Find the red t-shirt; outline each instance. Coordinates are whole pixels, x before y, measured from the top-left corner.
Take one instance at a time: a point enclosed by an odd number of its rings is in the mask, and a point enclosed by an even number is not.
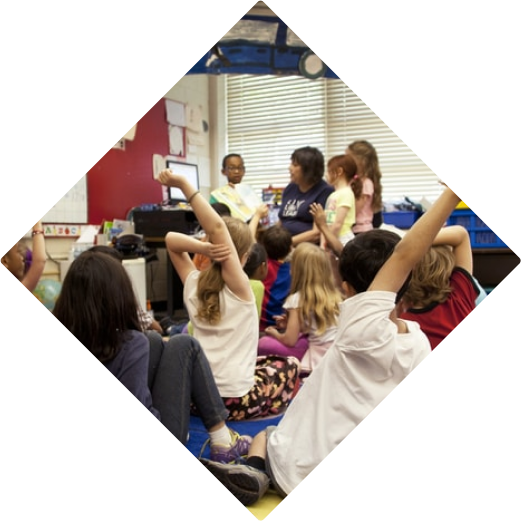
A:
[[[446,301],[440,304],[434,303],[423,309],[410,309],[401,314],[400,318],[417,322],[419,323],[421,328],[428,338],[433,349],[468,315],[475,307],[475,303],[476,299],[479,294],[479,290],[475,284],[473,278],[467,271],[462,268],[455,268],[450,279],[450,284],[452,289],[451,293]]]

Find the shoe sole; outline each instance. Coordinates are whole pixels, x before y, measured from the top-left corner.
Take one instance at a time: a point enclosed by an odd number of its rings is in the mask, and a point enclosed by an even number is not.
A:
[[[245,506],[251,506],[263,496],[268,486],[263,487],[259,480],[240,469],[241,465],[236,466],[216,463],[209,460],[200,459],[201,463]]]

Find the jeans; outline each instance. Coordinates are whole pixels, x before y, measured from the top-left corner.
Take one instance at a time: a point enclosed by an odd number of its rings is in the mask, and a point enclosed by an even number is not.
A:
[[[228,413],[220,396],[206,357],[198,341],[189,335],[174,335],[165,343],[160,334],[154,331],[146,331],[150,344],[150,356],[148,382],[154,407],[159,410],[162,424],[182,443],[186,444],[189,430],[191,402],[196,406],[204,426],[208,429],[227,419]]]

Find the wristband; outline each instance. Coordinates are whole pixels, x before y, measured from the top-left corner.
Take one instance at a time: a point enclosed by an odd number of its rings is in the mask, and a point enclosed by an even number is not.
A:
[[[198,190],[196,191],[191,195],[187,201],[187,204],[190,204],[192,200],[196,195],[200,193],[200,191]]]
[[[43,236],[44,232],[43,230],[36,230],[32,231],[32,237],[34,237],[35,235],[42,234]]]

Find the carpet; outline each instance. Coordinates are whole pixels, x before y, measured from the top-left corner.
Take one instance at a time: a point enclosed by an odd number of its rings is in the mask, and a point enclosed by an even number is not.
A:
[[[186,446],[189,451],[197,457],[209,458],[210,452],[208,444],[202,455],[201,452],[204,444],[208,438],[208,434],[203,424],[201,419],[197,416],[192,415],[190,420],[189,439]],[[279,415],[266,417],[255,419],[239,421],[227,421],[227,426],[242,435],[249,435],[253,437],[262,430],[271,425],[277,425],[283,416],[283,412]]]

